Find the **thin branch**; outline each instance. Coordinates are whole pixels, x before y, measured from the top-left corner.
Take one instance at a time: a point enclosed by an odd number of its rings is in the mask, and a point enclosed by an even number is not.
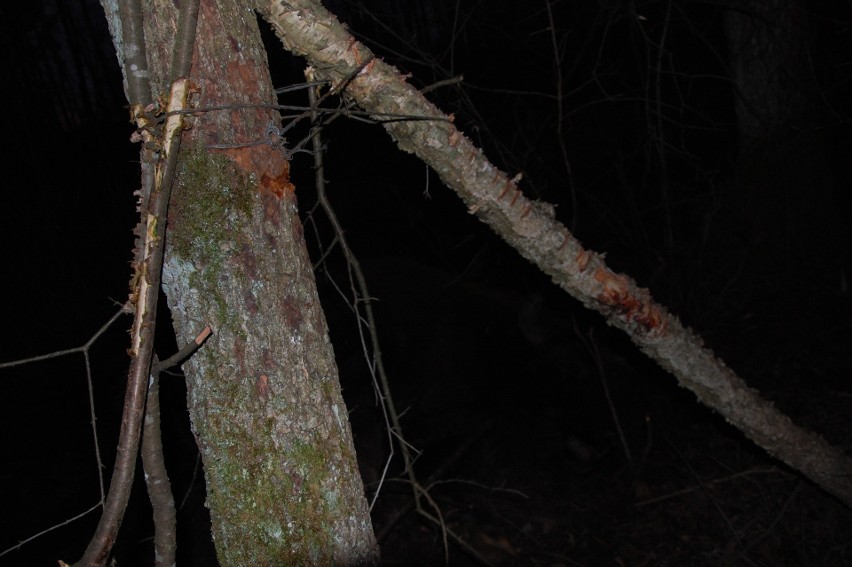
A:
[[[143,192],[140,208],[141,221],[137,226],[137,240],[133,293],[136,309],[131,338],[131,361],[116,459],[110,489],[99,524],[79,564],[86,567],[100,567],[106,564],[129,499],[139,447],[140,434],[153,353],[153,343],[163,258],[167,214],[170,194],[176,167],[183,121],[180,115],[171,114],[166,119],[161,161],[157,165],[154,177],[154,186],[149,199]],[[173,81],[167,111],[171,112],[187,108],[191,88],[188,79]],[[121,5],[122,26],[134,26],[141,29],[142,8],[139,0],[124,0]],[[131,99],[133,116],[143,130],[149,124],[150,116],[142,101]],[[144,36],[137,38],[132,55],[146,58]],[[143,181],[147,175],[143,166]],[[179,25],[193,25],[186,22]]]
[[[125,57],[122,66],[126,73],[128,101],[132,107],[146,104],[152,100],[147,61],[147,53],[144,34],[143,13],[141,6],[141,0],[118,0],[124,53],[119,55]]]
[[[193,53],[195,45],[195,39],[200,2],[200,0],[183,0],[180,4],[180,12],[178,18],[178,27],[171,64],[171,79],[173,83],[181,78],[189,78]]]
[[[462,83],[464,79],[462,74],[457,76],[441,80],[426,86],[420,89],[421,93],[425,94],[433,90]]]
[[[0,364],[0,369],[9,368],[42,361],[78,353],[86,353],[96,340],[102,336],[111,325],[122,315],[128,312],[123,306],[100,328],[90,337],[88,341],[81,346],[53,352],[43,355],[1,363]]]
[[[593,330],[590,329],[587,336],[582,334],[574,321],[574,332],[588,352],[594,363],[603,392],[625,457],[632,473],[637,474],[637,468],[632,456],[632,454],[617,411],[610,392],[603,360],[594,337]]]
[[[175,563],[176,549],[176,510],[164,458],[161,429],[159,387],[160,374],[158,360],[155,354],[148,390],[141,451],[145,482],[152,507],[154,522],[154,566],[159,567],[170,567]]]
[[[209,112],[228,111],[253,108],[295,112],[300,113],[288,117],[293,119],[293,123],[286,126],[283,130],[289,130],[300,120],[305,118],[312,113],[319,113],[323,115],[342,115],[352,117],[373,118],[372,123],[380,123],[400,121],[416,121],[420,120],[452,122],[447,116],[439,117],[426,115],[386,112],[369,112],[355,109],[349,106],[342,108],[323,108],[319,106],[323,100],[334,93],[330,91],[321,97],[315,106],[288,105],[260,103],[249,103],[214,105],[171,111],[164,114],[157,120],[161,121],[174,114],[187,115],[196,115]],[[428,90],[461,81],[461,78],[454,78],[446,81],[440,81],[424,88]],[[316,84],[321,85],[329,83],[317,80]]]
[[[149,384],[141,451],[145,480],[153,511],[154,523],[155,567],[169,567],[174,565],[177,545],[176,536],[176,510],[164,458],[161,428],[159,387],[161,371],[179,363],[195,352],[211,333],[210,326],[205,326],[204,330],[191,342],[183,347],[180,351],[165,361],[159,362],[155,354]]]
[[[89,350],[95,343],[121,315],[127,313],[127,309],[123,306],[81,346],[34,357],[27,358],[0,364],[0,369],[13,367],[31,363],[38,362],[71,354],[83,353],[86,372],[90,414],[97,471],[101,500],[101,505],[105,500],[105,487],[103,475],[104,467],[99,447],[99,439],[97,429],[97,421],[94,402],[94,388],[89,354]]]
[[[366,355],[367,349],[359,307],[359,303],[363,305],[375,367],[370,366],[375,388],[380,395],[381,406],[387,426],[390,454],[383,470],[379,487],[376,491],[370,504],[371,511],[380,492],[393,451],[394,443],[391,431],[400,439],[400,447],[406,471],[413,488],[415,501],[419,501],[417,489],[418,484],[414,473],[413,464],[407,444],[403,440],[401,423],[393,401],[384,365],[371,298],[364,274],[356,257],[349,246],[342,226],[326,194],[323,164],[323,155],[320,128],[314,128],[312,140],[315,166],[315,181],[319,201],[333,228],[336,238],[342,249],[349,268],[350,284],[355,301],[353,307],[359,322],[358,326],[359,336]],[[309,91],[309,97],[312,108],[317,102],[315,89]],[[312,118],[315,122],[319,116],[312,112]],[[308,76],[308,81],[313,81],[313,76]]]
[[[67,519],[21,541],[17,544],[0,552],[0,557],[17,550],[29,543],[44,535],[69,524],[84,517],[103,505],[103,499],[90,508],[73,517]]]
[[[166,359],[157,363],[154,367],[154,370],[159,373],[179,364],[196,351],[207,339],[212,333],[211,327],[205,325],[205,328],[198,334],[194,340],[186,345],[173,355]]]
[[[97,419],[95,410],[94,395],[94,390],[89,353],[88,349],[83,352],[86,370],[88,396],[90,416],[90,422],[92,429],[95,454],[101,502],[105,502],[106,496],[103,471],[104,467],[100,452],[97,428]]]
[[[562,72],[563,54],[559,47],[556,36],[556,29],[550,0],[545,0],[546,11],[547,11],[556,77],[556,93],[557,109],[556,134],[562,158],[566,171],[566,183],[570,197],[572,210],[570,231],[576,231],[579,215],[577,193],[573,181],[573,175],[563,130],[563,125],[565,120],[564,105],[565,96],[563,92],[564,86],[564,81]]]
[[[199,471],[201,467],[201,456],[200,452],[197,452],[194,466],[192,475],[184,495],[178,508],[180,511],[184,508],[190,496],[195,483],[198,476]]]
[[[635,507],[641,507],[662,502],[674,498],[680,497],[690,493],[707,489],[708,486],[714,486],[726,483],[736,479],[754,475],[764,475],[768,474],[784,476],[789,476],[778,468],[774,466],[766,467],[754,468],[746,470],[720,478],[709,481],[703,481],[698,485],[675,491],[651,498],[635,502]]]
[[[446,527],[441,517],[436,518],[424,510],[420,509],[418,513],[425,518],[441,528],[442,532],[445,549],[445,554],[447,554],[447,537],[452,540],[479,563],[487,567],[494,565],[485,557],[481,554],[454,531]],[[447,555],[446,564],[449,565],[449,560]],[[436,510],[437,510],[436,504],[432,503]]]

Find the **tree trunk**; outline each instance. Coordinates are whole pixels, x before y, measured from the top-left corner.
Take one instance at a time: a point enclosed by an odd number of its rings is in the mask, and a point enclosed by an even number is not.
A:
[[[795,123],[803,106],[801,86],[804,74],[806,50],[800,15],[796,11],[793,0],[750,0],[726,11],[725,28],[730,56],[730,75],[736,89],[735,110],[737,117],[742,152],[754,151],[757,145],[783,133]]]
[[[725,28],[729,54],[729,72],[734,88],[739,147],[735,187],[728,193],[738,232],[747,236],[746,244],[755,257],[751,269],[759,274],[767,271],[760,263],[772,263],[794,273],[813,270],[817,279],[837,277],[825,269],[835,264],[826,257],[841,225],[832,196],[835,187],[828,140],[818,111],[823,105],[822,94],[817,94],[808,57],[812,57],[810,10],[797,0],[750,0],[727,9],[725,17]]]
[[[185,365],[190,416],[204,463],[215,544],[221,565],[295,565],[366,564],[376,561],[377,550],[353,450],[347,410],[340,393],[336,366],[302,233],[287,159],[268,132],[281,121],[277,112],[264,107],[276,103],[253,10],[240,0],[202,0],[191,77],[200,91],[193,127],[185,133],[169,215],[163,282],[179,343],[187,343],[207,324],[214,330],[211,338]],[[167,90],[176,11],[171,0],[146,2],[145,29],[154,94]],[[111,22],[119,54],[122,42]]]

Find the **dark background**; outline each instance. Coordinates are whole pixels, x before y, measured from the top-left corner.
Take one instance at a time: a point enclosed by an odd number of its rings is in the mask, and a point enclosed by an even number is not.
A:
[[[774,171],[751,174],[742,167],[724,31],[724,6],[702,2],[553,2],[553,35],[546,4],[504,1],[336,2],[325,4],[361,39],[420,86],[463,74],[464,82],[428,94],[505,172],[522,173],[525,194],[557,204],[557,214],[589,248],[606,252],[609,265],[632,276],[699,333],[731,367],[796,421],[851,450],[849,184],[852,13],[847,3],[821,2],[822,13],[801,9],[803,113],[765,148],[800,147]],[[406,435],[421,453],[416,467],[422,481],[442,481],[430,491],[449,525],[495,565],[852,565],[852,513],[770,457],[705,408],[595,315],[586,312],[483,226],[417,159],[397,150],[379,126],[338,119],[324,131],[329,195],[364,266],[377,306],[383,349]],[[83,345],[126,300],[138,166],[115,56],[98,2],[46,1],[0,5],[3,116],[2,288],[0,362]],[[74,355],[0,371],[0,551],[88,509],[99,500],[84,356]],[[348,288],[339,251],[316,269],[325,307],[369,495],[388,454],[352,314],[336,288]],[[179,511],[179,560],[184,565],[214,565],[197,454],[186,416],[182,379],[177,375],[163,384],[165,448]],[[372,513],[386,565],[442,564],[440,531],[409,513],[398,519],[410,493],[404,484],[387,481]],[[126,376],[129,317],[124,317],[89,349],[101,452],[109,479]],[[77,560],[97,522],[97,510],[5,555],[0,565],[34,565]],[[144,487],[136,489],[116,547],[118,565],[150,565],[152,532]],[[291,164],[314,261],[333,239],[314,195],[310,157],[298,155]],[[301,66],[267,36],[275,87],[301,82]],[[557,63],[563,80],[562,149],[558,132]],[[165,357],[176,348],[164,323],[158,352]],[[476,564],[451,544],[450,564]],[[396,457],[388,469],[391,478],[402,472]],[[287,138],[293,143],[306,131],[296,127]],[[281,102],[306,104],[296,93]]]

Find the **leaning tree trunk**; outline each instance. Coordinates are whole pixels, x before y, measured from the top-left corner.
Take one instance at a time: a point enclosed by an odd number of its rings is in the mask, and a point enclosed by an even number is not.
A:
[[[647,290],[641,289],[627,276],[610,271],[601,255],[585,249],[555,217],[553,205],[526,200],[516,183],[492,165],[474,145],[452,125],[452,119],[439,111],[390,66],[375,58],[368,48],[356,40],[315,0],[265,0],[257,2],[259,11],[268,19],[287,49],[305,57],[315,69],[318,78],[331,81],[333,88],[343,88],[363,109],[378,117],[403,150],[414,153],[438,173],[443,181],[461,197],[468,208],[524,256],[552,278],[554,282],[591,309],[601,312],[610,324],[625,331],[640,349],[671,373],[703,403],[712,408],[768,452],[818,483],[821,487],[852,507],[852,460],[818,436],[793,424],[790,419],[761,397],[701,343],[701,339],[653,301]],[[418,120],[387,120],[388,116],[418,117]]]
[[[364,564],[374,562],[378,552],[354,455],[346,407],[341,396],[333,354],[300,224],[293,185],[289,181],[289,164],[277,138],[278,112],[269,109],[275,98],[253,10],[240,0],[201,0],[191,79],[199,90],[192,127],[184,135],[169,215],[163,282],[179,342],[186,343],[207,324],[214,334],[185,365],[191,423],[203,457],[214,539],[220,564],[234,566]],[[156,0],[145,4],[144,24],[153,93],[167,92],[177,10],[171,0]],[[122,41],[112,26],[119,50]]]

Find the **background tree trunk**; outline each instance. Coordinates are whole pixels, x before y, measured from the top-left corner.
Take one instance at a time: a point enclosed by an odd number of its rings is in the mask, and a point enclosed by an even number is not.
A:
[[[218,558],[222,565],[306,565],[370,563],[378,553],[355,459],[346,407],[341,397],[336,366],[303,237],[287,159],[266,133],[269,125],[281,126],[278,112],[257,106],[276,104],[254,14],[243,2],[206,0],[201,3],[192,76],[200,91],[197,107],[201,109],[185,138],[170,210],[163,281],[179,342],[191,341],[200,326],[210,325],[214,336],[185,365],[190,416],[206,470],[207,494]],[[154,93],[165,92],[177,13],[169,0],[146,4],[145,24]]]
[[[734,87],[738,142],[735,190],[730,192],[730,208],[735,211],[738,226],[755,257],[751,268],[760,274],[770,271],[763,263],[768,262],[782,267],[792,274],[804,269],[818,270],[818,277],[837,276],[823,271],[828,262],[824,252],[839,235],[836,227],[841,226],[831,200],[835,185],[829,158],[831,150],[823,120],[818,114],[824,94],[814,92],[811,62],[815,49],[809,44],[815,17],[807,5],[796,0],[758,0],[744,3],[726,11],[725,28],[729,54],[729,74]]]

